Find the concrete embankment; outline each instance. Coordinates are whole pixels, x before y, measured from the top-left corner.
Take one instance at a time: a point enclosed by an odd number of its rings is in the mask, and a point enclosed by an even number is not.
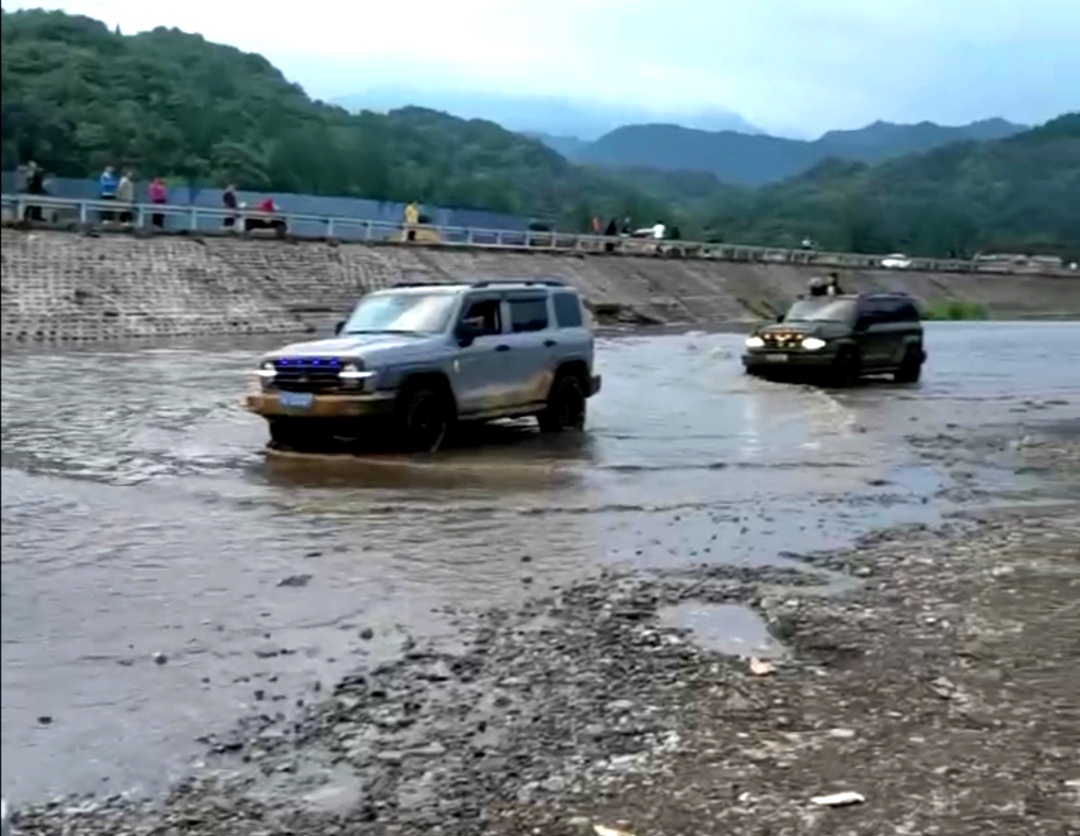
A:
[[[68,232],[30,232],[2,230],[2,336],[4,341],[101,340],[207,334],[298,332],[341,315],[364,292],[401,281],[507,277],[552,277],[576,284],[599,312],[633,321],[694,324],[759,318],[804,291],[808,280],[826,268],[803,265],[747,263],[625,255],[590,255],[470,249],[175,236],[139,237],[123,234],[82,235]],[[887,270],[840,270],[844,286],[854,290],[904,290],[926,303],[960,300],[981,305],[995,318],[1080,316],[1080,277],[1064,276],[935,273]]]

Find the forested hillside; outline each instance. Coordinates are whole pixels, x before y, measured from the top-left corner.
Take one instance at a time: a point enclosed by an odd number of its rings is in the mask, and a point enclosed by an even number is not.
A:
[[[752,192],[752,197],[722,189],[703,221],[706,227],[722,231],[728,240],[759,240],[794,245],[806,235],[829,247],[861,252],[891,252],[969,255],[982,250],[1058,254],[1080,259],[1080,112],[1063,116],[1045,125],[1002,140],[957,144],[875,165],[826,161],[804,176]]]
[[[604,174],[577,167],[539,142],[479,120],[465,121],[432,111],[409,107],[387,115],[351,114],[341,108],[315,102],[262,57],[205,41],[201,36],[164,29],[124,37],[90,18],[36,10],[2,14],[2,156],[5,169],[32,158],[54,175],[92,176],[106,163],[135,167],[143,178],[159,174],[245,188],[363,196],[376,199],[421,200],[431,203],[579,220],[595,212],[605,215],[630,211],[649,218],[665,210]]]
[[[0,109],[3,165],[6,170],[32,159],[57,176],[95,176],[104,164],[134,167],[142,179],[157,175],[221,186],[231,181],[245,190],[276,190],[403,200],[512,213],[555,221],[564,229],[585,230],[588,217],[629,217],[642,225],[661,220],[680,229],[684,237],[792,247],[808,236],[827,248],[872,252],[904,251],[914,255],[965,255],[987,250],[1056,253],[1080,259],[1080,114],[1069,114],[1038,128],[993,141],[964,142],[875,164],[826,159],[798,177],[759,188],[729,186],[708,173],[597,169],[573,164],[540,142],[481,120],[466,120],[419,108],[356,115],[311,99],[262,57],[205,41],[202,37],[165,28],[126,37],[91,19],[57,12],[24,11],[2,14]],[[863,141],[849,135],[835,135],[833,141]]]

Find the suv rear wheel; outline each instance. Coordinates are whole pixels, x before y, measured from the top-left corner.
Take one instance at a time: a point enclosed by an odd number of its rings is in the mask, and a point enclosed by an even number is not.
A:
[[[409,452],[435,452],[442,446],[453,422],[453,411],[452,406],[445,392],[435,386],[422,383],[408,388],[402,395],[398,405],[397,424],[402,444]]]
[[[923,359],[921,350],[913,346],[908,348],[901,364],[894,376],[894,381],[898,383],[917,383],[920,377]]]
[[[581,381],[576,374],[562,374],[556,378],[550,391],[547,406],[537,417],[541,431],[547,433],[557,433],[569,430],[583,430],[586,418],[586,399]]]

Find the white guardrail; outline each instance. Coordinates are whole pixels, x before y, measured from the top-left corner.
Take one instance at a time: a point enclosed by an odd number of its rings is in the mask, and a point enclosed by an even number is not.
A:
[[[769,263],[812,264],[824,267],[880,268],[883,256],[811,250],[709,243],[624,236],[612,237],[545,231],[453,227],[285,212],[264,213],[248,207],[234,210],[207,206],[135,203],[125,204],[112,200],[63,198],[22,194],[0,194],[4,224],[25,223],[49,227],[157,231],[167,233],[246,234],[253,230],[266,230],[290,237],[421,246],[455,246],[495,249],[520,249],[586,253],[645,254],[686,258]],[[940,272],[1061,273],[1065,270],[1018,268],[1013,264],[967,260],[911,258],[903,269]]]

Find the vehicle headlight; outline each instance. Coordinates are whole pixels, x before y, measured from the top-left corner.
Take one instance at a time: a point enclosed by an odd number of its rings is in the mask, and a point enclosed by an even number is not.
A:
[[[375,372],[363,369],[362,363],[354,362],[350,362],[343,365],[338,373],[339,378],[343,381],[356,383],[365,381],[375,376]]]
[[[816,337],[807,337],[802,340],[801,345],[803,349],[814,351],[825,347],[826,341]]]
[[[751,348],[759,348],[764,347],[765,344],[763,339],[757,335],[746,338],[745,343],[746,347]]]
[[[276,369],[274,365],[271,361],[263,361],[260,365],[256,372],[257,375],[263,379],[276,377]]]

